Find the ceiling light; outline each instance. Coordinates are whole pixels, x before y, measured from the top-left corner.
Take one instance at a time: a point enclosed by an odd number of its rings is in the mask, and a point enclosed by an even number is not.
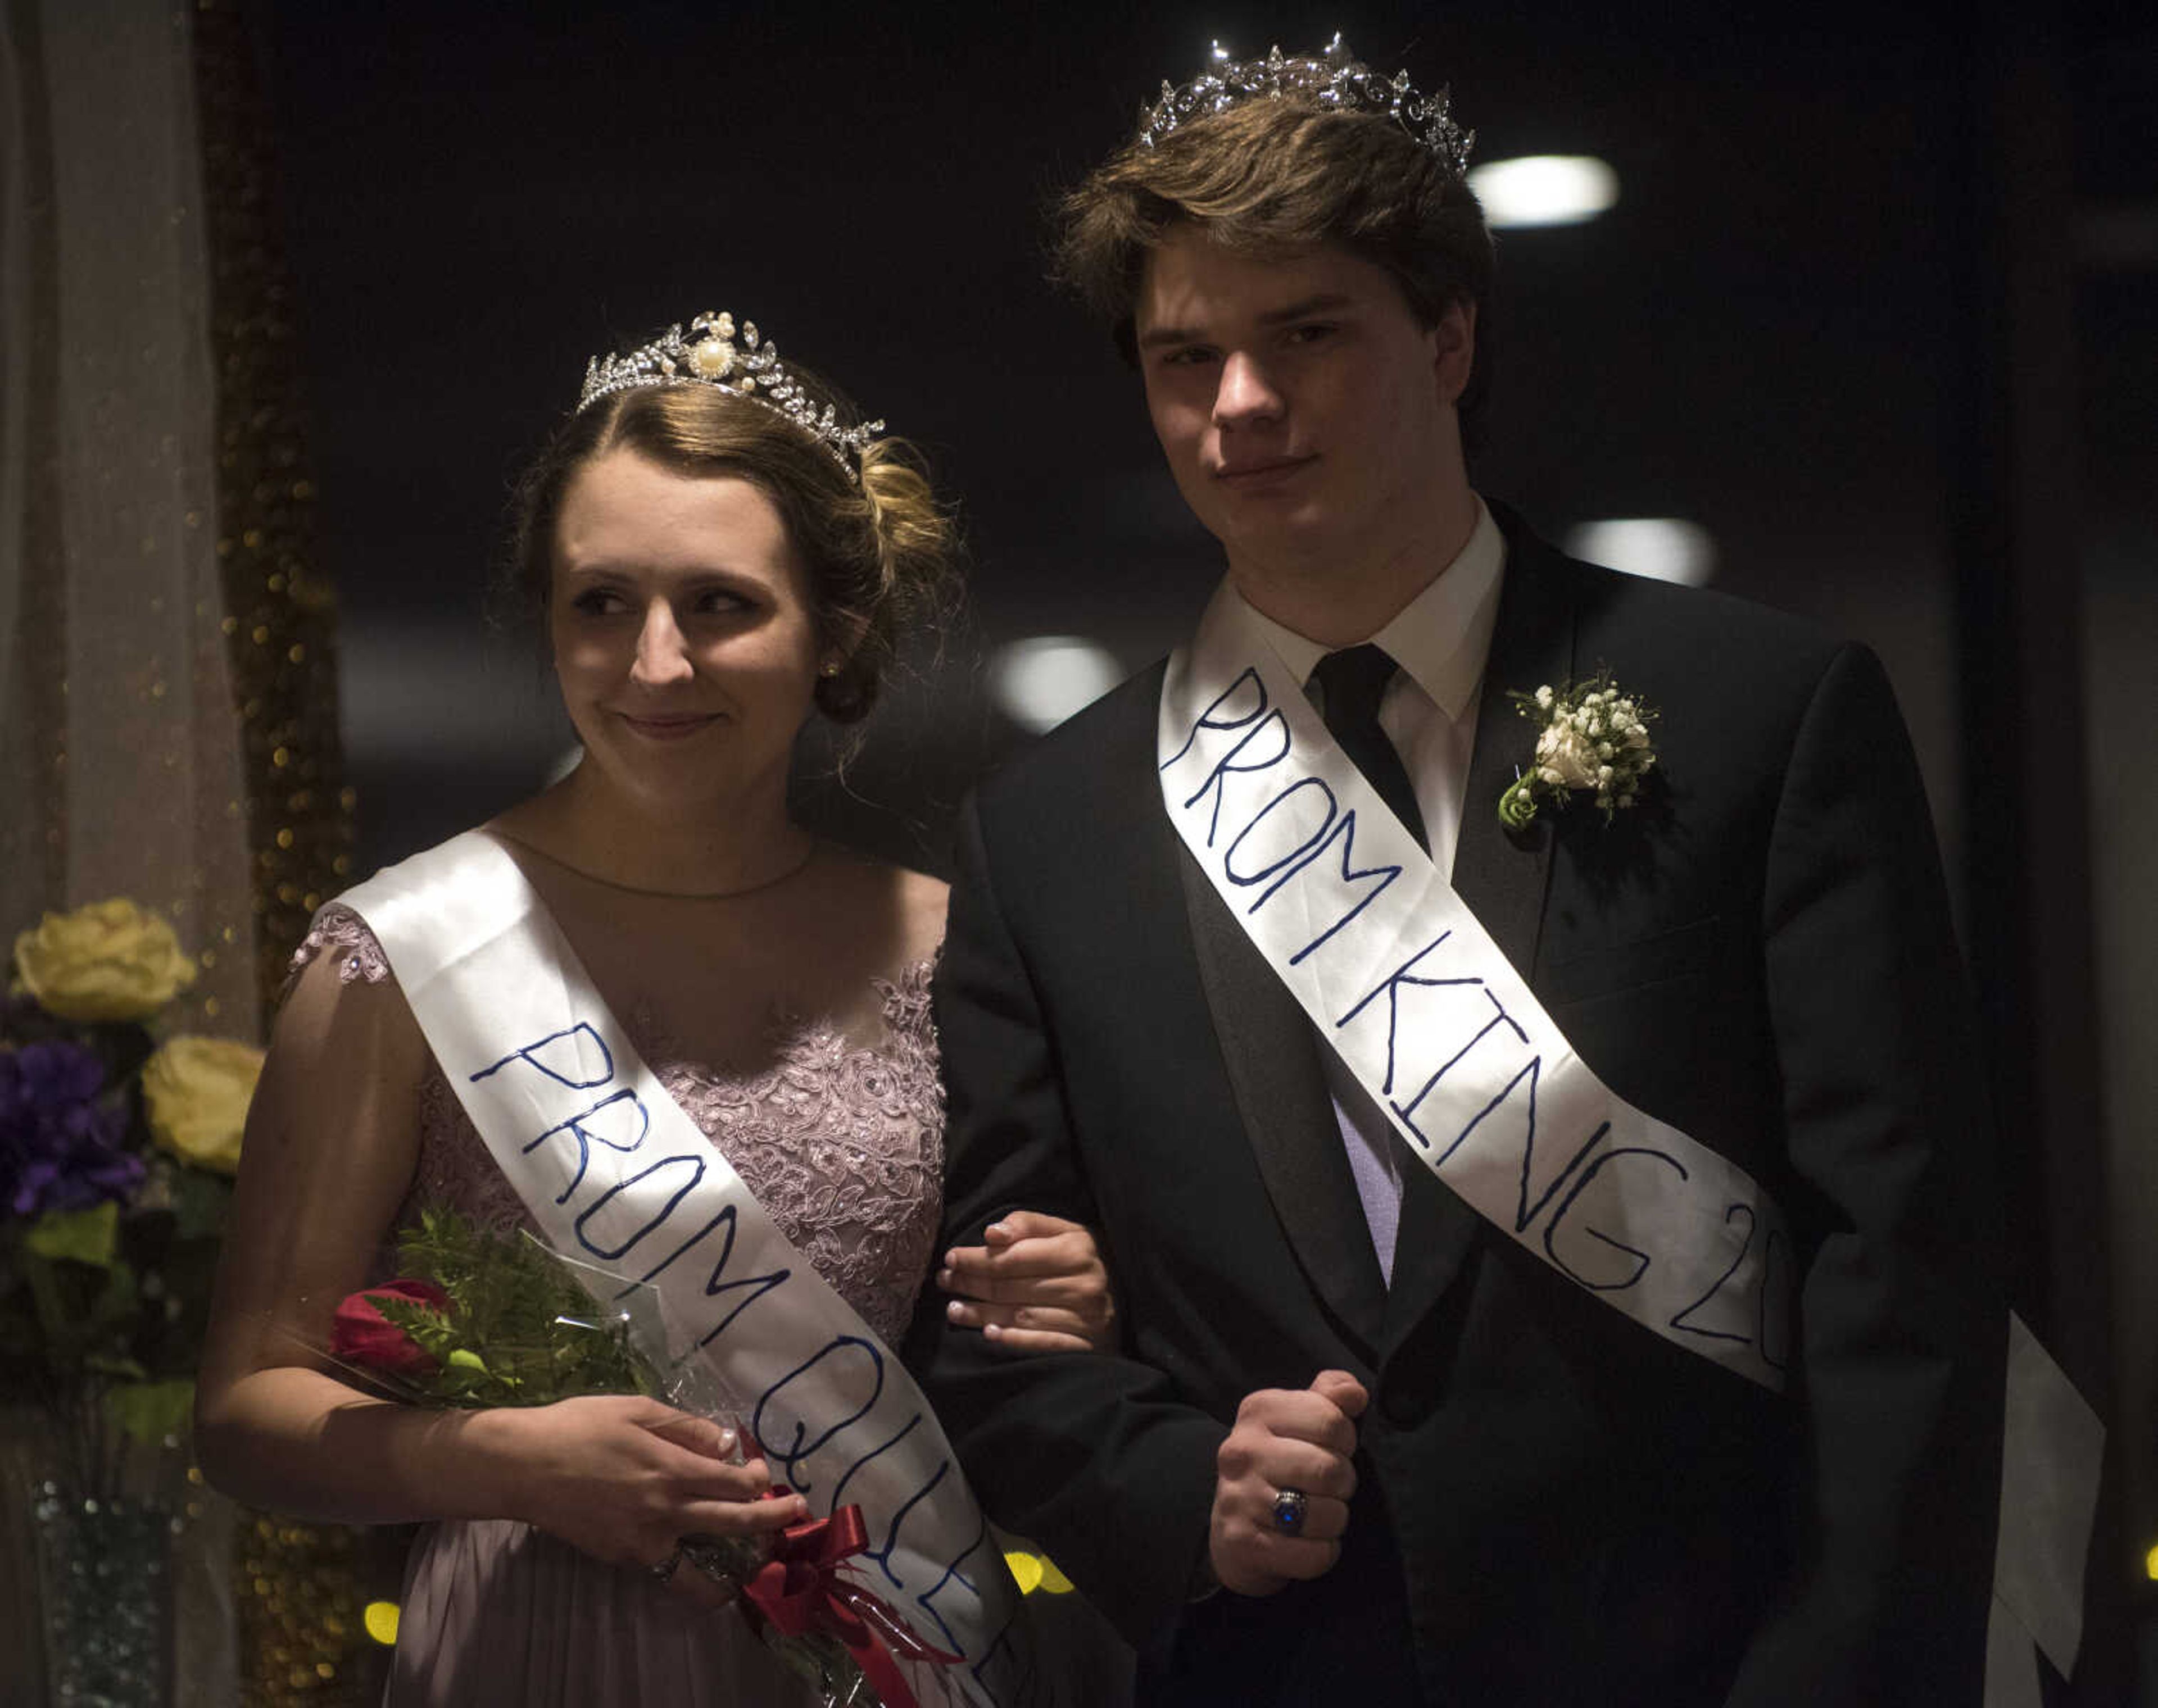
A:
[[[1580,524],[1567,534],[1565,546],[1569,555],[1633,575],[1688,586],[1701,586],[1709,581],[1715,569],[1715,551],[1710,534],[1696,523],[1670,518],[1604,519]]]
[[[1015,642],[1000,649],[991,659],[989,673],[990,690],[999,709],[1014,722],[1036,734],[1048,730],[1118,684],[1123,673],[1113,656],[1094,642],[1071,636],[1039,636]]]
[[[1495,230],[1575,224],[1592,219],[1613,206],[1618,196],[1618,179],[1613,168],[1602,159],[1584,156],[1537,155],[1493,161],[1469,170],[1466,179],[1483,205],[1488,224]]]

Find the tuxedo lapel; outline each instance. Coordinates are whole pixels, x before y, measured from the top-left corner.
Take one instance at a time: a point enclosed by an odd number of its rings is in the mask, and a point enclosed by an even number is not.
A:
[[[1549,874],[1552,837],[1547,822],[1535,822],[1526,833],[1506,832],[1496,813],[1500,797],[1532,755],[1536,730],[1507,697],[1509,689],[1527,691],[1546,681],[1555,686],[1572,676],[1575,621],[1571,578],[1562,559],[1500,506],[1491,507],[1508,536],[1508,565],[1482,687],[1452,880],[1453,887],[1526,981],[1532,973]],[[1405,1186],[1397,1251],[1382,1333],[1388,1349],[1399,1343],[1451,1283],[1481,1226],[1481,1219],[1417,1160],[1404,1158]]]
[[[1510,558],[1484,679],[1451,885],[1526,982],[1531,978],[1547,882],[1552,840],[1549,822],[1540,819],[1519,833],[1505,829],[1496,813],[1500,798],[1532,758],[1537,729],[1507,696],[1547,684],[1555,687],[1576,675],[1573,580],[1564,560],[1500,507],[1492,507],[1508,536]]]
[[[1319,1060],[1319,1043],[1309,1019],[1181,844],[1171,836],[1201,981],[1242,1120],[1278,1216],[1312,1285],[1345,1327],[1384,1355],[1426,1315],[1459,1271],[1483,1220],[1416,1160],[1403,1158],[1404,1194],[1391,1287],[1381,1273]],[[1452,885],[1525,979],[1533,970],[1552,845],[1548,823],[1509,833],[1497,819],[1497,801],[1531,756],[1536,731],[1506,694],[1575,675],[1573,582],[1564,560],[1500,508],[1492,507],[1509,539],[1509,561],[1482,688]]]
[[[1376,1345],[1386,1304],[1386,1287],[1322,1074],[1312,1022],[1238,924],[1180,840],[1175,850],[1201,981],[1243,1124],[1279,1220],[1317,1293],[1367,1349]]]

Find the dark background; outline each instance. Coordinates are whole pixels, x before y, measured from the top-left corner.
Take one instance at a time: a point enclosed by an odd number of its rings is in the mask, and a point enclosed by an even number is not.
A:
[[[972,544],[972,617],[895,696],[844,783],[813,752],[803,810],[823,827],[932,868],[966,781],[1022,739],[982,691],[983,660],[997,644],[1041,632],[1089,636],[1133,669],[1166,648],[1204,600],[1219,563],[1159,467],[1131,375],[1042,277],[1043,209],[1128,129],[1161,80],[1190,77],[1216,34],[1239,53],[1314,49],[1336,28],[1373,65],[1451,85],[1483,161],[1540,151],[1600,155],[1618,172],[1620,201],[1593,224],[1505,235],[1486,349],[1497,383],[1477,482],[1554,534],[1593,516],[1688,517],[1714,537],[1719,588],[1811,615],[1883,653],[1912,725],[1995,1051],[2022,1221],[2021,1298],[2113,1421],[2118,1463],[2093,1569],[2104,1596],[2147,1610],[2141,1553],[2158,1535],[2151,1453],[2158,1268],[2143,1250],[2158,1194],[2151,1150],[2154,917],[2147,699],[2158,633],[2154,375],[2158,375],[2158,29],[2145,7],[1614,6],[1070,7],[1035,11],[808,5],[418,6],[283,4],[262,22],[320,495],[323,558],[338,589],[347,767],[359,792],[360,871],[440,839],[535,787],[570,746],[532,636],[482,622],[509,482],[580,381],[585,359],[710,307],[745,314],[928,449]]]

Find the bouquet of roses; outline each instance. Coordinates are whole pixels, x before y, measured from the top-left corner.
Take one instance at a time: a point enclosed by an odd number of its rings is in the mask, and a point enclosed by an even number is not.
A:
[[[163,919],[118,898],[44,918],[13,941],[12,986],[0,1010],[0,1383],[44,1406],[69,1484],[85,1497],[116,1494],[130,1442],[165,1443],[182,1432],[189,1412],[222,1223],[261,1051],[245,1043],[183,1035],[158,1040],[151,1024],[198,977],[195,966]]]
[[[425,1407],[540,1405],[586,1394],[643,1394],[731,1424],[738,1446],[747,1436],[741,1413],[706,1366],[692,1360],[673,1360],[658,1292],[558,1254],[529,1234],[493,1232],[452,1211],[431,1209],[399,1238],[399,1277],[348,1296],[334,1312],[329,1357],[390,1396]],[[816,1688],[829,1708],[917,1708],[892,1655],[933,1663],[952,1659],[924,1644],[876,1598],[837,1575],[844,1561],[868,1546],[860,1509],[849,1505],[826,1519],[790,1527],[773,1543],[707,1535],[682,1538],[680,1557],[736,1591],[744,1615],[778,1657]]]

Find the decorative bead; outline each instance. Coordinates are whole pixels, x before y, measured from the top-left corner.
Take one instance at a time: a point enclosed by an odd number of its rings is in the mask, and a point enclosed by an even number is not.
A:
[[[724,379],[731,371],[736,359],[736,352],[732,343],[715,336],[700,342],[690,351],[689,365],[692,372],[700,378],[709,380]]]

